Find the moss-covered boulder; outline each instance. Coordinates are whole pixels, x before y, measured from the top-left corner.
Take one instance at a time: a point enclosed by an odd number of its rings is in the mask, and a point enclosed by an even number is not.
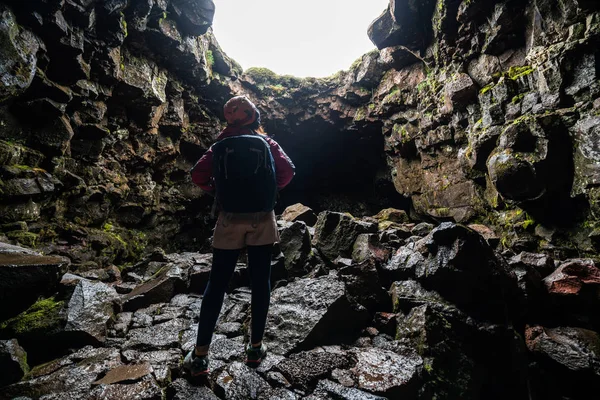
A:
[[[48,361],[64,352],[68,345],[60,340],[60,334],[63,330],[65,323],[65,301],[53,297],[49,297],[38,301],[22,313],[10,319],[0,323],[0,339],[7,339],[16,338],[22,346],[26,349],[30,359],[34,365],[40,362]]]
[[[60,278],[70,264],[69,260],[62,257],[44,256],[37,254],[27,254],[17,253],[0,245],[0,320],[16,315],[34,303],[40,296],[50,294],[56,288]]]

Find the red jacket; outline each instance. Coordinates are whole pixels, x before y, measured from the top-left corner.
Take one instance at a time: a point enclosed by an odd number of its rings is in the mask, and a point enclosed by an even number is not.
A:
[[[277,185],[278,189],[282,189],[290,183],[295,173],[295,166],[276,141],[266,136],[262,136],[270,146],[271,152],[275,162]],[[214,183],[212,179],[212,161],[213,155],[211,147],[199,160],[192,169],[191,172],[193,182],[207,192],[213,193],[215,190]],[[218,136],[217,141],[234,136],[256,134],[248,128],[236,128],[228,127]]]

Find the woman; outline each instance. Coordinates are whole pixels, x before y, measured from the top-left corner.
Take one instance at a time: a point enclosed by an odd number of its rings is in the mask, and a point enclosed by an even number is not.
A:
[[[222,306],[225,292],[236,265],[241,249],[247,247],[248,267],[252,290],[252,310],[251,339],[246,352],[247,357],[246,364],[252,367],[257,367],[266,355],[266,346],[262,342],[270,299],[270,271],[272,246],[279,238],[275,216],[271,205],[261,211],[249,213],[229,212],[220,211],[213,237],[213,263],[208,284],[203,297],[196,346],[185,358],[184,365],[194,377],[208,374],[208,354],[213,332]],[[265,141],[257,141],[265,144],[265,153],[269,150],[271,155],[256,152],[259,161],[256,165],[268,167],[270,161],[274,167],[276,188],[281,189],[289,184],[294,175],[294,165],[278,144],[266,135],[260,126],[260,113],[254,104],[245,97],[239,96],[231,99],[224,105],[224,114],[228,125],[217,138],[217,142],[204,154],[191,171],[193,182],[205,191],[216,195],[223,205],[223,197],[226,192],[219,183],[219,172],[213,169],[220,168],[217,152],[222,147],[218,145],[229,139],[242,136],[256,141],[256,135]],[[225,173],[228,179],[235,168],[225,166]],[[225,163],[230,153],[234,153],[233,147],[226,150]],[[247,178],[236,182],[247,182]]]

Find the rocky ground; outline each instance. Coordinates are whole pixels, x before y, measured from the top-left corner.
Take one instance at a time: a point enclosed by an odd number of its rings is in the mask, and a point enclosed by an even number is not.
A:
[[[499,239],[488,227],[472,225],[412,223],[403,211],[388,209],[373,217],[358,219],[346,214],[325,211],[317,215],[302,205],[288,208],[279,222],[282,240],[272,261],[273,294],[265,339],[271,353],[256,371],[243,365],[244,347],[248,339],[250,291],[243,261],[239,264],[229,289],[211,347],[211,375],[205,380],[192,380],[181,367],[183,356],[194,345],[199,311],[210,269],[211,255],[198,253],[166,254],[158,250],[134,266],[121,270],[111,268],[86,270],[55,257],[42,257],[19,247],[2,247],[2,293],[24,293],[4,300],[12,302],[11,310],[26,309],[0,325],[1,399],[363,399],[579,399],[600,387],[600,321],[598,317],[600,274],[593,261],[584,259],[554,260],[542,254],[498,252]]]

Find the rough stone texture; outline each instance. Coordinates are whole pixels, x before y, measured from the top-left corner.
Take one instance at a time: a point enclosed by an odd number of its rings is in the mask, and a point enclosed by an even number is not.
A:
[[[311,208],[299,203],[286,207],[281,217],[285,221],[291,222],[300,221],[305,222],[307,226],[314,226],[317,221],[317,216]]]
[[[430,0],[426,0],[415,2],[404,0],[390,0],[390,4],[387,10],[372,23],[368,30],[368,34],[372,42],[380,49],[387,47],[398,45],[403,45],[410,48],[420,48],[425,45],[432,28],[426,23],[432,16],[435,1]]]
[[[16,396],[37,397],[44,394],[52,394],[56,396],[84,396],[91,391],[92,384],[100,375],[121,364],[119,350],[112,348],[93,348],[88,346],[71,355],[40,366],[32,370],[28,379],[3,388],[0,398],[5,399],[11,399]]]
[[[506,293],[513,293],[516,288],[514,277],[509,274],[502,263],[479,234],[463,226],[450,223],[443,223],[423,239],[400,250],[392,261],[398,263],[398,269],[422,282],[425,287],[437,291],[447,299],[459,306],[477,314],[479,313],[486,318],[498,319],[503,317],[507,303],[519,301]]]
[[[357,359],[357,364],[351,371],[357,376],[358,388],[389,397],[415,398],[419,377],[419,371],[424,361],[418,356],[404,356],[388,351],[374,348],[365,350],[357,350],[355,354]]]
[[[160,267],[172,262],[151,249],[159,245],[168,252],[209,251],[212,222],[207,214],[213,200],[191,184],[188,173],[194,162],[213,143],[221,123],[222,104],[233,94],[245,94],[258,104],[266,130],[274,135],[296,164],[296,178],[282,193],[277,212],[299,202],[315,209],[369,217],[388,207],[406,210],[413,222],[428,221],[413,227],[405,221],[353,220],[351,230],[340,229],[321,243],[326,259],[321,261],[317,250],[311,260],[311,280],[338,268],[338,282],[319,286],[316,290],[332,289],[331,306],[311,330],[337,332],[326,326],[337,312],[342,320],[335,327],[357,321],[348,340],[367,352],[374,348],[401,356],[404,344],[425,351],[420,398],[579,398],[586,398],[582,390],[598,391],[593,370],[570,370],[572,352],[556,351],[562,359],[549,362],[543,352],[527,353],[518,337],[526,324],[599,331],[596,282],[585,261],[553,275],[552,259],[561,264],[575,257],[597,259],[600,201],[597,178],[598,148],[600,7],[592,0],[466,1],[394,1],[369,30],[379,47],[396,45],[361,56],[348,70],[324,79],[283,77],[261,68],[244,71],[225,55],[209,28],[213,5],[210,1],[3,1],[0,29],[0,122],[0,241],[40,248],[44,254],[68,255],[76,266],[71,272],[102,280],[108,266],[124,267],[118,291],[125,293],[158,277]],[[94,362],[63,358],[44,367],[47,373],[13,385],[0,396],[56,399],[94,397],[156,397],[169,380],[182,376],[174,353],[191,348],[200,300],[192,296],[175,296],[170,283],[148,291],[129,306],[137,312],[118,316],[105,345],[125,352],[117,364],[154,357],[153,374],[135,383],[88,387],[116,364],[90,375]],[[215,374],[210,383],[221,398],[370,397],[349,370],[335,369],[304,394],[291,391],[282,374],[268,369],[283,358],[269,356],[267,369],[254,374],[237,364],[251,304],[248,289],[228,295],[218,330]],[[18,337],[34,365],[65,354],[65,307],[81,279],[70,277],[53,298],[54,287],[25,313],[0,325],[4,338]],[[498,235],[495,255],[472,234],[421,239],[443,221],[485,224]],[[367,326],[366,311],[389,311],[396,306],[397,332],[408,332],[400,341],[388,337],[390,316]],[[197,272],[197,287],[204,286],[208,264],[187,257],[187,269]],[[502,262],[500,253],[516,278],[504,286],[503,274],[490,273]],[[392,287],[393,302],[375,297],[379,280]],[[298,299],[310,295],[288,292],[300,316],[310,314]],[[552,289],[545,298],[532,295],[543,276]],[[390,263],[378,259],[380,248],[396,253]],[[502,298],[526,303],[501,311]],[[585,340],[561,340],[579,349],[590,348]],[[246,284],[239,268],[232,287]],[[137,263],[146,251],[153,254],[151,262]],[[94,356],[113,361],[112,350]],[[353,228],[362,223],[371,226],[363,233]],[[278,285],[291,285],[281,273]],[[579,335],[552,332],[558,337]]]
[[[547,313],[555,313],[554,318],[570,323],[577,323],[586,326],[598,327],[599,322],[597,314],[592,311],[597,308],[600,300],[600,272],[592,260],[582,259],[577,259],[564,262],[551,274],[544,278],[543,285],[548,294],[551,306],[545,309]]]
[[[204,0],[193,2],[182,0],[175,0],[170,3],[175,15],[182,27],[184,31],[192,35],[201,35],[205,33],[212,24],[215,11],[215,6],[212,0]]]
[[[595,332],[579,328],[557,327],[559,328],[545,328],[541,326],[527,327],[526,336],[527,346],[534,354],[545,357],[549,361],[555,362],[572,371],[589,371],[596,375],[600,376],[600,371],[598,363],[600,360],[600,335]]]
[[[328,347],[314,351],[304,352],[291,355],[288,359],[284,360],[276,365],[276,369],[281,372],[290,384],[305,390],[315,383],[321,378],[326,377],[335,369],[341,368],[347,369],[353,366],[355,362],[350,355],[336,349],[328,349]]]
[[[344,285],[333,276],[326,276],[314,279],[310,278],[301,279],[273,291],[267,324],[265,338],[270,344],[270,349],[272,353],[284,355],[294,351],[318,345],[330,344],[352,333],[360,324],[361,316],[350,303],[346,297]]]
[[[310,271],[310,267],[308,263],[312,250],[312,246],[310,233],[306,224],[298,220],[290,224],[283,227],[280,231],[280,247],[285,259],[285,268],[290,277],[303,276]]]
[[[31,305],[42,295],[49,293],[56,287],[62,275],[70,264],[69,260],[61,257],[51,257],[32,252],[22,248],[3,245],[0,250],[0,320],[16,315]]]
[[[0,101],[4,101],[12,97],[17,96],[24,92],[33,81],[37,61],[36,54],[39,48],[39,44],[33,34],[29,31],[19,27],[14,14],[5,5],[0,5],[0,13],[1,17],[0,30],[0,81],[2,84],[0,87]]]
[[[370,400],[383,400],[387,398],[368,393],[355,388],[350,388],[328,380],[320,381],[312,395],[305,398],[311,400],[337,398],[347,400],[359,399]]]
[[[171,383],[167,389],[168,396],[174,400],[218,400],[219,398],[208,388],[204,386],[199,386],[201,387],[191,385],[187,380],[183,379],[177,379]]]
[[[546,386],[539,391],[549,396],[555,394],[577,398],[582,398],[586,396],[586,390],[596,390],[598,386],[598,380],[600,376],[599,362],[600,346],[600,336],[597,332],[575,327],[563,327],[549,328],[541,326],[527,326],[525,339],[529,350],[547,376],[540,376],[540,369],[534,370],[532,381],[538,384],[546,381]]]
[[[99,398],[115,400],[126,398],[134,398],[142,400],[160,400],[163,396],[162,390],[154,380],[149,377],[137,383],[129,384],[122,384],[100,385],[90,392],[90,398]]]
[[[313,239],[313,245],[319,249],[328,259],[333,260],[339,256],[343,257],[347,257],[351,256],[352,248],[357,237],[363,233],[376,233],[377,227],[373,224],[354,219],[351,215],[331,212],[327,211],[319,214],[318,220],[315,229],[315,233]]]
[[[156,277],[137,287],[125,296],[123,304],[124,310],[131,311],[156,303],[169,301],[176,294],[184,290],[187,285],[187,279],[189,272],[189,265],[167,264],[159,270]]]
[[[115,289],[101,282],[92,282],[82,279],[77,285],[69,301],[67,311],[65,331],[73,334],[73,340],[84,343],[97,344],[104,342],[107,334],[107,324],[111,321],[114,316],[114,303],[118,297]]]

